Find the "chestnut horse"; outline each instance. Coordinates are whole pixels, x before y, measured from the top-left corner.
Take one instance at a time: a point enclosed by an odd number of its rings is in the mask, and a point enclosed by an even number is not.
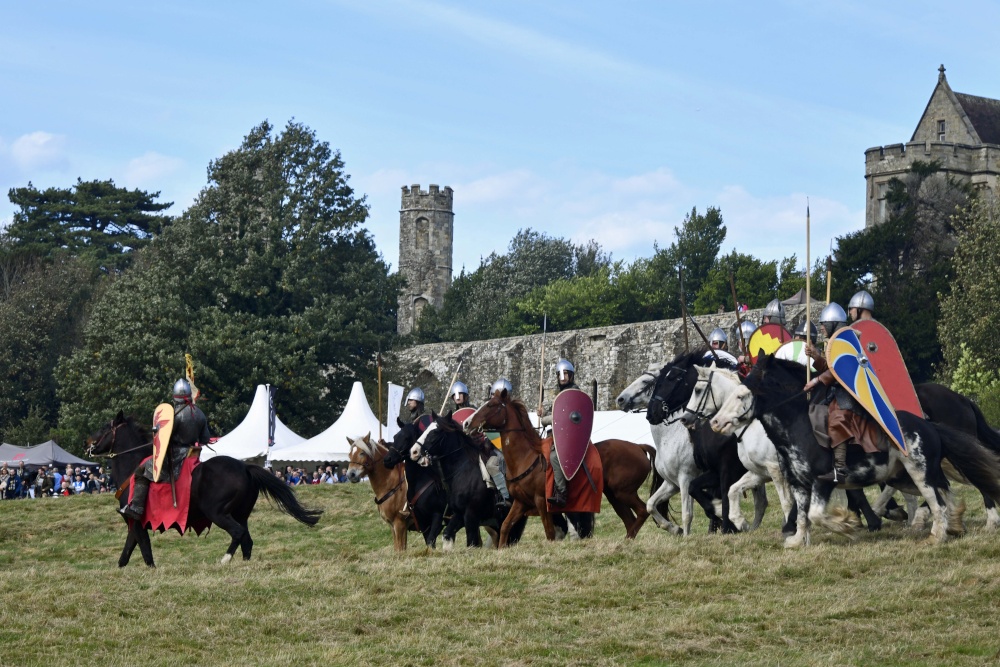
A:
[[[397,552],[405,551],[407,547],[408,530],[412,524],[412,516],[407,503],[407,483],[403,462],[390,469],[381,464],[389,448],[382,442],[371,442],[370,434],[352,441],[348,438],[350,448],[347,478],[352,483],[358,483],[365,475],[369,478],[380,516],[392,528],[394,548]]]
[[[555,540],[553,521],[546,504],[545,471],[547,463],[542,453],[542,440],[531,423],[524,403],[509,396],[505,388],[496,393],[462,424],[467,432],[486,429],[499,432],[503,441],[502,450],[507,468],[508,489],[513,502],[509,513],[501,528],[499,547],[507,546],[511,527],[526,515],[536,513],[541,518],[546,539]],[[645,502],[639,498],[637,491],[654,468],[655,449],[647,445],[640,445],[620,440],[605,440],[594,445],[602,459],[605,495],[625,525],[627,538],[634,538],[649,515]],[[654,470],[651,493],[662,482]]]

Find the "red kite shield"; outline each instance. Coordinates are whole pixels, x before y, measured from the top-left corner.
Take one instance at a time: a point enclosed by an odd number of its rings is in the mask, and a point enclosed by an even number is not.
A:
[[[552,427],[553,444],[558,455],[560,465],[567,480],[571,480],[575,476],[584,460],[592,431],[594,412],[593,404],[589,395],[579,389],[566,389],[557,395],[552,408]]]
[[[752,363],[756,363],[759,356],[773,354],[785,343],[793,340],[791,335],[782,325],[775,323],[765,323],[755,330],[747,344],[748,350]]]
[[[154,429],[153,448],[153,481],[158,483],[162,471],[172,430],[174,419],[174,407],[167,403],[161,403],[154,411],[153,425]]]
[[[874,320],[859,320],[849,325],[858,332],[863,350],[896,411],[903,410],[922,417],[923,413],[913,385],[895,340],[885,326]]]
[[[465,422],[465,420],[476,412],[475,408],[467,407],[453,412],[452,419],[461,425]]]

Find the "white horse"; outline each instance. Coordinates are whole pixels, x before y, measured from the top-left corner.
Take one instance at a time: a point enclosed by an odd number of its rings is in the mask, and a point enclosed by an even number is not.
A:
[[[696,465],[690,431],[679,421],[683,411],[677,411],[661,424],[650,425],[657,452],[655,464],[657,472],[664,482],[647,500],[647,509],[656,524],[661,528],[675,534],[690,535],[694,508],[694,500],[690,492],[691,483],[705,472]],[[617,404],[620,409],[627,411],[645,406],[651,398],[661,369],[668,364],[653,364],[617,397]],[[666,503],[679,492],[681,496],[681,525],[677,526],[659,511],[658,507]],[[755,503],[761,516],[766,505],[766,494],[755,494]],[[715,502],[714,513],[721,519],[720,503]]]
[[[786,479],[781,470],[777,451],[758,420],[753,420],[738,438],[738,457],[748,472],[729,489],[730,520],[742,531],[756,528],[761,520],[755,517],[755,525],[749,526],[741,511],[739,501],[744,491],[761,487],[768,481],[773,481],[777,493],[786,525],[794,504],[794,498]],[[708,418],[713,417],[727,399],[741,384],[738,373],[725,369],[697,367],[698,379],[686,409],[685,421],[691,421],[695,418]]]

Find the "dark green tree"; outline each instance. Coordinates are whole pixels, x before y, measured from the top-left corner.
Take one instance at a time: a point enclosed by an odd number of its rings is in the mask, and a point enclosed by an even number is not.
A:
[[[84,181],[79,179],[71,188],[48,188],[40,191],[29,182],[28,186],[9,189],[9,200],[17,207],[7,233],[18,251],[40,257],[49,257],[60,252],[79,257],[108,272],[118,272],[127,267],[136,250],[141,248],[170,222],[170,217],[159,214],[173,203],[158,203],[159,192],[153,193],[116,187],[113,181]]]
[[[716,264],[716,259],[727,232],[720,209],[715,207],[709,207],[704,214],[698,214],[696,206],[685,218],[680,227],[675,227],[676,240],[666,249],[666,256],[675,268],[681,266],[684,270],[684,287],[688,305],[693,304],[710,272]]]
[[[730,275],[732,275],[738,299],[752,308],[761,308],[776,295],[778,273],[776,261],[764,262],[750,255],[739,253],[734,250],[728,255],[719,257],[703,283],[694,302],[694,314],[716,313],[721,305],[726,311],[734,309]]]
[[[293,429],[310,436],[330,423],[347,398],[353,381],[371,374],[376,350],[390,346],[395,332],[395,303],[400,284],[376,251],[371,236],[360,226],[367,218],[367,205],[351,189],[341,156],[303,125],[291,121],[279,133],[266,121],[251,131],[240,147],[209,164],[209,183],[192,207],[156,237],[96,305],[85,332],[85,344],[60,366],[61,427],[77,433],[87,432],[119,409],[145,416],[168,395],[172,382],[183,373],[185,352],[193,355],[203,406],[216,432],[226,432],[243,418],[259,382],[277,386],[285,420]]]
[[[39,435],[42,423],[46,432],[55,427],[59,409],[55,368],[60,357],[69,354],[80,342],[83,317],[89,303],[93,286],[93,270],[76,258],[64,257],[48,262],[38,261],[25,266],[6,298],[0,299],[0,435],[7,441],[23,445],[23,437]]]

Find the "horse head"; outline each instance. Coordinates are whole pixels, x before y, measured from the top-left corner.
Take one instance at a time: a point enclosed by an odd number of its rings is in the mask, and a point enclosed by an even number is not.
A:
[[[701,365],[704,359],[704,349],[691,353],[678,355],[672,362],[664,366],[660,371],[653,389],[647,408],[647,420],[653,425],[662,424],[666,417],[684,406],[687,402],[697,377],[693,367]]]
[[[634,381],[619,394],[616,401],[619,410],[627,412],[648,403],[659,375],[660,371],[664,364],[652,364]]]
[[[477,409],[475,413],[468,417],[463,424],[464,432],[469,433],[486,429],[501,429],[506,425],[507,419],[506,408],[510,398],[506,388],[495,391],[487,402]]]
[[[690,397],[685,407],[685,412],[680,421],[692,429],[698,421],[710,418],[715,415],[733,390],[740,385],[740,379],[738,373],[724,368],[718,368],[714,365],[707,367],[695,367],[697,378]]]
[[[409,450],[410,459],[416,462],[423,467],[429,466],[431,459],[425,447],[429,437],[436,432],[439,426],[439,422],[443,422],[446,418],[437,416],[432,411],[431,415],[432,421],[423,431],[415,442],[411,446]],[[446,420],[451,421],[450,416]]]
[[[372,442],[370,433],[354,440],[347,438],[350,446],[349,455],[349,464],[346,475],[350,483],[357,483],[365,476],[370,474],[372,470],[385,456],[388,448],[381,442]]]
[[[400,429],[393,437],[392,443],[387,444],[387,452],[382,462],[386,468],[393,468],[408,458],[409,449],[417,440],[423,431],[431,422],[430,415],[424,415],[415,423],[409,423],[397,418],[397,424]]]
[[[769,412],[798,398],[805,402],[804,393],[802,389],[805,382],[805,367],[794,361],[778,359],[771,355],[760,357],[750,373],[728,398],[710,422],[711,427],[719,433],[728,434]]]
[[[131,438],[127,443],[125,439],[126,432],[118,432],[130,427],[139,430],[120,410],[115,417],[92,434],[85,441],[87,456],[102,455],[112,455],[127,445],[131,445]]]
[[[449,415],[435,417],[433,424],[427,428],[411,449],[411,459],[426,467],[435,459],[442,459],[460,451],[465,444],[471,444],[469,437],[463,431],[461,426]]]

